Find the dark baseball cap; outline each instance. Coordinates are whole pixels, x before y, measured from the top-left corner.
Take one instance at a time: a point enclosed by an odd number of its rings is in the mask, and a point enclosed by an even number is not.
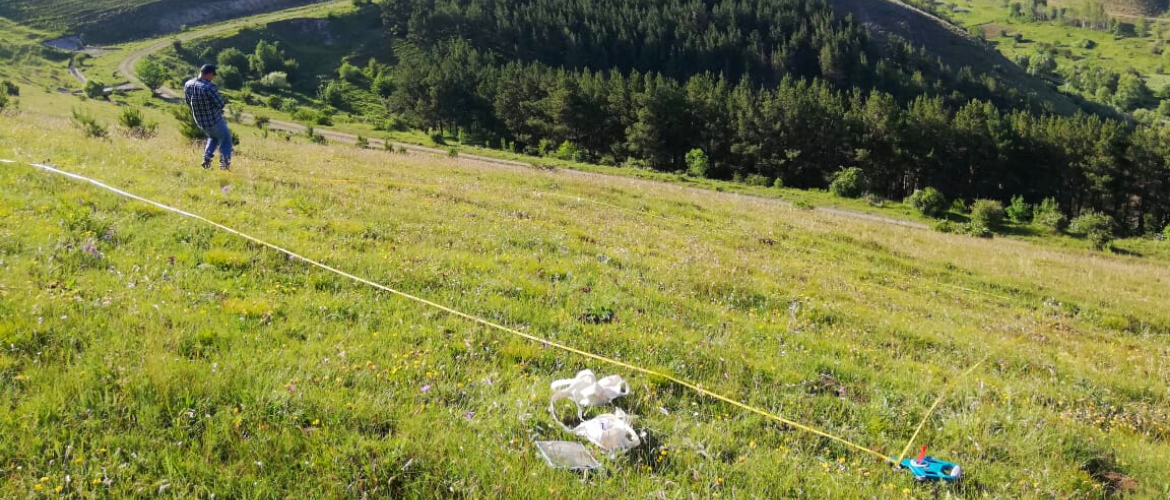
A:
[[[204,64],[200,69],[200,74],[217,74],[217,66],[210,64]]]

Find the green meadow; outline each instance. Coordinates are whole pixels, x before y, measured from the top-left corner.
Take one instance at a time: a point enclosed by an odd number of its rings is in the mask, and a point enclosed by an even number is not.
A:
[[[647,180],[328,145],[235,124],[242,138],[233,172],[203,171],[194,164],[199,155],[158,108],[142,108],[160,126],[157,138],[132,139],[113,124],[108,139],[88,139],[68,122],[74,107],[111,125],[120,107],[29,88],[0,124],[0,164],[0,435],[0,498],[682,498],[1104,498],[1118,494],[1157,499],[1169,495],[1170,318],[1165,290],[1170,274],[1162,258],[1097,253],[1044,240],[978,239],[829,214],[750,197]],[[372,281],[544,338],[674,376],[889,455],[898,455],[938,395],[950,390],[915,442],[967,471],[958,485],[921,484],[873,457],[670,384],[511,336],[333,275],[207,225],[30,167],[26,162],[44,162],[194,213]],[[647,444],[611,460],[595,449],[604,470],[584,476],[546,467],[532,441],[572,438],[548,414],[549,383],[584,368],[626,376],[634,392],[616,404],[635,416]]]
[[[452,156],[365,149],[234,123],[241,140],[231,173],[198,168],[200,146],[183,139],[163,102],[140,91],[105,102],[68,94],[79,87],[65,70],[69,55],[34,44],[50,35],[0,19],[0,75],[22,90],[0,113],[0,160],[0,209],[0,499],[215,498],[1170,498],[1170,267],[1170,243],[1153,239],[1119,239],[1111,252],[1093,252],[1084,240],[1015,224],[990,240],[890,223],[927,221],[897,202],[876,206],[815,191],[773,188],[528,157],[455,145]],[[554,342],[675,377],[889,456],[926,444],[931,455],[962,465],[965,479],[955,484],[920,483],[882,460],[671,383],[514,336],[333,274],[203,223],[38,169],[30,163],[48,164],[195,214],[371,281]],[[616,402],[644,433],[643,446],[612,458],[592,447],[603,468],[587,475],[549,468],[536,452],[535,440],[575,440],[548,414],[549,383],[586,368],[627,378],[633,394]],[[114,81],[119,60],[157,41],[144,41],[84,63],[87,74]],[[364,122],[338,117],[335,130],[425,144],[421,131],[378,132]],[[158,125],[157,136],[137,137],[118,125],[118,115],[130,107]],[[89,138],[70,121],[76,111],[108,128],[106,138]],[[219,25],[219,36],[290,15],[277,13]],[[533,168],[476,160],[471,153],[532,162]],[[302,15],[321,16],[331,5],[303,8]],[[572,426],[573,407],[565,402],[557,411]],[[287,116],[252,106],[244,110],[278,119]]]

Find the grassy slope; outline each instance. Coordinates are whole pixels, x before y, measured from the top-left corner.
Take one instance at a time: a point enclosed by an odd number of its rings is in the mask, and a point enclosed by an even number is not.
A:
[[[13,22],[0,17],[0,63],[0,77],[9,79],[23,86],[51,90],[61,87],[68,87],[77,83],[66,71],[69,53],[41,46],[34,41],[45,38],[45,33]]]
[[[106,44],[136,39],[157,34],[178,31],[189,26],[196,26],[257,13],[274,11],[324,0],[205,0],[197,3],[183,0],[9,0],[0,4],[0,16],[57,34],[82,35],[88,43]]]
[[[116,107],[33,92],[20,119],[0,121],[0,157],[51,162],[221,221],[358,274],[541,335],[672,373],[894,454],[945,383],[990,352],[991,361],[958,384],[920,440],[970,471],[960,497],[1099,497],[1103,490],[1081,467],[1099,458],[1137,480],[1142,497],[1166,495],[1169,427],[1167,267],[1147,260],[1051,249],[1005,240],[987,241],[851,220],[722,195],[551,172],[302,144],[246,131],[235,173],[204,172],[190,165],[196,154],[166,126],[156,140],[85,140],[61,117],[76,104],[109,121]],[[548,381],[588,367],[608,374],[612,369],[505,336],[327,275],[189,221],[24,167],[0,164],[0,345],[0,477],[0,497],[39,497],[60,487],[79,498],[179,496],[233,498],[392,496],[626,497],[707,495],[827,498],[933,496],[937,492],[860,455],[641,376],[630,376],[635,395],[622,403],[653,436],[653,447],[620,459],[587,480],[545,468],[534,454],[531,438],[566,438],[544,412]],[[552,192],[669,217],[668,221],[537,192]],[[615,312],[612,324],[586,324],[586,313]]]
[[[949,16],[964,26],[980,26],[988,38],[1001,52],[1010,57],[1020,54],[1030,56],[1040,50],[1038,44],[1051,44],[1063,53],[1057,58],[1060,63],[1085,60],[1091,60],[1095,64],[1119,72],[1135,69],[1146,77],[1149,85],[1156,90],[1170,82],[1164,73],[1170,66],[1170,59],[1152,52],[1151,47],[1155,39],[1153,34],[1148,38],[1127,38],[1117,39],[1111,34],[1099,31],[1066,26],[1058,22],[1040,22],[1032,23],[1011,19],[1007,8],[998,0],[956,0],[948,3],[957,7]],[[1167,32],[1168,27],[1164,22],[1151,23],[1153,31]],[[1091,40],[1096,43],[1096,48],[1084,49],[1081,44],[1085,40]],[[1017,33],[1023,33],[1025,42],[1016,42],[1013,37]],[[1005,30],[1008,36],[1001,36]]]

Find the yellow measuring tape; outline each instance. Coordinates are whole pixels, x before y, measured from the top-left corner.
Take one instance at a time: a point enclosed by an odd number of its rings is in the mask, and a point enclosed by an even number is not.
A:
[[[223,231],[284,254],[292,258],[374,288],[445,312],[490,328],[508,333],[564,351],[655,377],[661,378],[691,390],[702,396],[709,397],[775,421],[828,439],[857,451],[872,455],[886,462],[897,464],[892,458],[882,453],[813,427],[791,420],[720,394],[703,389],[701,385],[670,375],[606,357],[513,329],[488,320],[354,275],[296,253],[287,249],[198,215],[136,195],[84,176],[41,164],[28,164],[45,171],[88,183],[127,198],[142,202],[173,213],[205,223]],[[0,160],[5,163],[15,163],[10,160]]]
[[[894,464],[900,464],[929,420],[942,402],[958,382],[965,379],[991,357],[990,351],[979,361],[970,367],[960,377],[953,379],[946,385],[926,412],[897,458]],[[611,208],[640,215],[645,215],[669,221],[677,220],[663,216],[619,206],[582,197],[555,193],[548,193],[536,192],[537,195],[551,195]],[[969,293],[978,293],[1006,301],[1011,301],[1009,297],[980,290],[934,281],[936,285],[947,287]],[[1003,344],[1000,348],[1006,347],[1017,342],[1025,337],[1026,332]],[[710,228],[719,231],[727,229],[726,227],[703,224]],[[878,283],[872,283],[881,286],[891,288],[886,285]],[[804,248],[803,250],[812,251],[812,249]],[[815,251],[824,254],[818,250]]]

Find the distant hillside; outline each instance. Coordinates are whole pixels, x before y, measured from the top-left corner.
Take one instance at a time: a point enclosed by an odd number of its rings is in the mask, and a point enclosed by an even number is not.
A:
[[[1170,3],[1166,0],[1109,0],[1104,2],[1107,12],[1114,14],[1119,14],[1143,16],[1156,16],[1165,13]]]
[[[887,41],[893,38],[907,41],[910,45],[921,48],[954,67],[967,66],[977,75],[990,75],[1019,95],[1028,96],[1027,101],[1061,114],[1073,114],[1078,108],[1068,97],[1058,92],[1044,81],[1029,75],[1020,67],[989,46],[966,35],[961,29],[904,4],[883,0],[827,0],[838,15],[851,15],[859,23],[866,27],[872,36],[879,41]]]
[[[186,26],[193,26],[253,14],[319,2],[322,0],[207,0],[199,2],[179,0],[7,0],[0,3],[0,16],[39,28],[64,33],[82,35],[87,43],[107,43],[123,41],[176,31]]]

